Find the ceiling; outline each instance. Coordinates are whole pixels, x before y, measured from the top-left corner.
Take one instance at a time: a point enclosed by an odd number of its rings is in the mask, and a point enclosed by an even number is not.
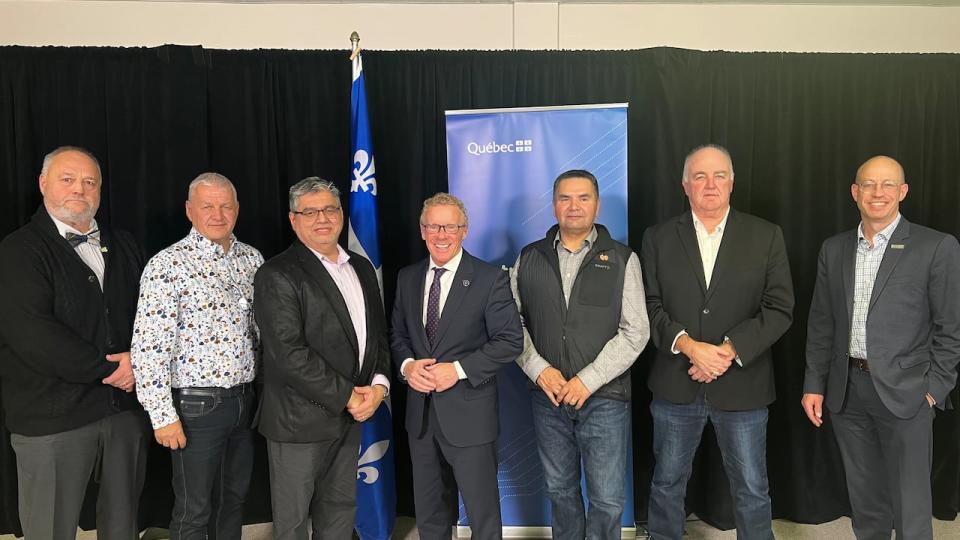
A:
[[[197,3],[209,2],[226,3],[276,3],[280,4],[301,3],[327,4],[496,4],[537,3],[568,4],[656,4],[721,5],[725,4],[754,5],[802,5],[879,6],[914,6],[955,7],[960,6],[960,0],[790,0],[778,0],[774,1],[764,0],[144,0],[151,1],[190,2]]]

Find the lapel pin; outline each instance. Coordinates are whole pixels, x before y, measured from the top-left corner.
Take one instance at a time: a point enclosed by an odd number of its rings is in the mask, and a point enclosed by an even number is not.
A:
[[[470,284],[470,280],[464,280],[463,279],[462,284],[464,287],[468,287]]]
[[[104,253],[108,253],[108,248],[105,246],[101,246],[100,249],[101,252]]]
[[[904,244],[892,244],[891,243],[890,248],[893,249],[903,250],[905,246]]]
[[[599,255],[599,259],[602,261],[608,261],[610,256],[604,253],[602,253]]]

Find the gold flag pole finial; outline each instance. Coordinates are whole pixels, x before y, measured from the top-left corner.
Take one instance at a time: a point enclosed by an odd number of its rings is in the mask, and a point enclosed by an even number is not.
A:
[[[353,31],[350,36],[351,46],[351,51],[350,60],[353,61],[360,52],[359,42],[360,37],[357,31]]]

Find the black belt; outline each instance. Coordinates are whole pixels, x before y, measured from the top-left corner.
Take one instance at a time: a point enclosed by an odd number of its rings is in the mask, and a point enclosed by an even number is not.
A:
[[[212,387],[198,387],[172,388],[174,395],[186,396],[209,397],[219,398],[241,396],[252,391],[252,383],[243,383],[230,388]]]
[[[869,362],[865,359],[857,358],[853,357],[849,357],[849,363],[850,367],[855,368],[861,371],[866,373],[870,373]]]

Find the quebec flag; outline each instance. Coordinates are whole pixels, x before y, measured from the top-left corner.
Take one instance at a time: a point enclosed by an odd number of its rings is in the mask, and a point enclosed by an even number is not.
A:
[[[357,474],[357,510],[355,526],[361,540],[389,540],[393,531],[396,513],[396,498],[393,441],[393,429],[389,400],[385,400],[373,416],[363,424]],[[377,190],[373,151],[369,126],[361,56],[359,52],[353,57],[351,103],[351,138],[353,157],[352,178],[349,203],[348,248],[368,258],[376,270],[382,295],[382,269],[378,241]]]

